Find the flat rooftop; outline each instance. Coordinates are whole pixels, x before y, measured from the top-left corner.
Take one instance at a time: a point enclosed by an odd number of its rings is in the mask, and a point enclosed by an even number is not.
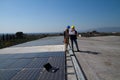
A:
[[[89,80],[120,80],[120,61],[119,63],[120,59],[120,36],[103,36],[99,37],[94,37],[86,38],[84,37],[78,38],[78,43],[80,50],[80,52],[75,52],[75,54],[85,74],[88,79]]]

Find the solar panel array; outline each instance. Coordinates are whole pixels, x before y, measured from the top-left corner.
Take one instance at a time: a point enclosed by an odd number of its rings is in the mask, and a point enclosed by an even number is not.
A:
[[[0,80],[65,80],[65,57],[64,52],[45,52],[41,53],[28,53],[22,54],[24,53],[20,54],[0,54]],[[59,68],[59,70],[58,71],[54,73],[48,72],[44,69],[43,65],[49,62],[52,66]]]

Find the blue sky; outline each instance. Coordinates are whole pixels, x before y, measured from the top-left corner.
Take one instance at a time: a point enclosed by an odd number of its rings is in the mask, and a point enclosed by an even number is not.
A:
[[[18,31],[29,32],[62,32],[68,24],[69,25],[75,25],[77,30],[81,31],[95,28],[104,27],[120,27],[120,0],[0,0],[0,33],[14,33]]]

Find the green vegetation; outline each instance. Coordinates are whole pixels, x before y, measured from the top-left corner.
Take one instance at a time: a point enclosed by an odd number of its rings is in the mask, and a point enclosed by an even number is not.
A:
[[[99,32],[95,30],[90,32],[78,33],[81,34],[82,37],[90,37],[103,36],[120,36],[120,32]]]
[[[4,34],[0,35],[0,49],[3,48],[15,45],[26,42],[38,39],[43,38],[47,36],[46,34],[25,34],[22,32],[16,32],[16,34]]]

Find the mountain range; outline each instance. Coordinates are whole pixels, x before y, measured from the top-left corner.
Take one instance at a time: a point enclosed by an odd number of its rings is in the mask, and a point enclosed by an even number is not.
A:
[[[102,27],[100,28],[92,28],[87,30],[81,31],[79,32],[89,32],[95,30],[93,31],[102,32],[120,32],[120,27]]]

